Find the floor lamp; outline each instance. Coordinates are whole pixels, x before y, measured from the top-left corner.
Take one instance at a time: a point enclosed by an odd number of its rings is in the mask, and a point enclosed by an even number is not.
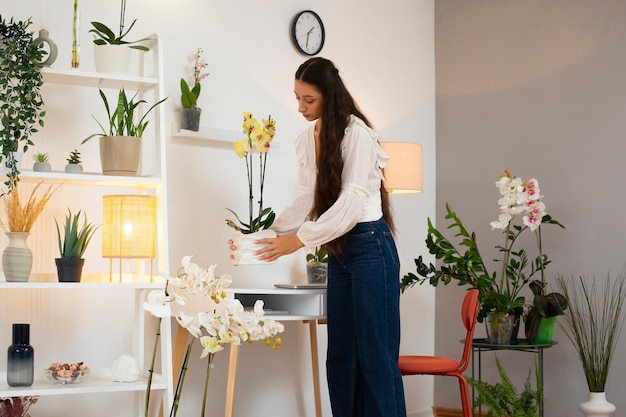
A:
[[[150,269],[150,283],[153,278],[153,260],[155,256],[156,206],[156,197],[148,195],[104,195],[103,202],[102,256],[110,259],[110,272],[109,281],[112,282],[113,258],[120,258],[119,281],[122,282],[122,260],[132,258],[149,259]]]

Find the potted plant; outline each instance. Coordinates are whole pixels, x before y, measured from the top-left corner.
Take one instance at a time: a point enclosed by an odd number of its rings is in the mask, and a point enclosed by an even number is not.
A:
[[[2,253],[2,265],[6,281],[15,282],[24,282],[28,281],[32,266],[32,253],[26,242],[32,227],[47,203],[59,186],[53,187],[51,184],[41,197],[37,196],[39,188],[43,182],[39,182],[32,190],[30,195],[24,204],[20,196],[18,183],[14,183],[13,192],[3,196],[3,202],[6,219],[1,225],[10,241]]]
[[[568,307],[558,324],[572,344],[581,363],[589,390],[589,396],[588,401],[580,404],[579,408],[586,416],[607,416],[615,412],[615,406],[606,401],[605,389],[614,353],[618,343],[624,321],[624,312],[623,307],[626,300],[626,272],[622,269],[616,278],[612,278],[607,274],[606,279],[599,280],[583,276],[566,278],[562,276],[557,276],[557,286],[559,290],[568,300]]]
[[[155,103],[140,117],[136,108],[147,102],[143,100],[136,100],[137,93],[129,100],[123,87],[118,94],[116,107],[111,109],[106,96],[101,89],[99,92],[107,113],[108,129],[96,120],[102,130],[102,133],[95,133],[82,140],[83,144],[95,136],[100,136],[100,155],[103,174],[108,175],[135,176],[138,174],[139,164],[141,157],[141,138],[149,122],[145,119],[153,109],[168,98],[165,98]]]
[[[545,268],[550,262],[541,245],[541,225],[547,223],[564,227],[545,212],[545,204],[541,201],[543,197],[539,192],[538,182],[534,179],[526,182],[506,171],[496,185],[500,191],[501,197],[498,202],[501,212],[497,221],[491,222],[492,228],[502,230],[504,237],[504,245],[495,246],[501,257],[495,260],[501,264],[500,274],[489,272],[480,252],[475,232],[469,232],[449,204],[445,204],[447,212],[445,219],[450,221],[446,229],[455,229],[456,242],[446,237],[428,220],[428,232],[426,243],[430,253],[443,263],[439,266],[425,263],[421,256],[415,260],[417,274],[411,273],[404,276],[401,283],[401,290],[404,291],[417,283],[429,282],[433,286],[454,282],[459,285],[478,289],[481,306],[477,320],[481,322],[488,316],[487,330],[491,343],[508,344],[516,321],[523,312],[525,297],[521,292],[535,274],[539,273],[542,277],[541,282],[545,282]],[[534,233],[538,252],[536,258],[531,262],[525,249],[515,249],[515,242],[526,229]],[[513,224],[516,215],[523,215],[522,224]]]
[[[61,233],[59,225],[55,218],[58,237],[58,243],[60,258],[55,258],[59,282],[80,282],[84,262],[83,255],[92,237],[99,226],[88,222],[85,214],[82,226],[78,226],[81,215],[81,211],[74,215],[68,208],[68,214],[66,215],[63,234]]]
[[[323,284],[327,283],[328,257],[328,252],[327,245],[325,244],[315,248],[314,252],[306,255],[307,267],[307,273],[308,283]]]
[[[43,153],[39,152],[32,156],[35,162],[33,165],[33,171],[38,172],[50,172],[51,170],[51,166],[49,162],[48,163],[49,158],[47,153]]]
[[[536,389],[533,389],[530,380],[530,370],[522,391],[519,394],[507,374],[496,355],[496,363],[501,382],[496,384],[492,384],[470,378],[466,378],[467,382],[478,392],[478,397],[474,403],[474,408],[485,406],[488,416],[507,417],[539,417],[539,410],[540,406],[543,402],[543,388],[537,363],[535,363]]]
[[[102,22],[91,21],[92,29],[88,31],[94,35],[94,53],[96,68],[98,72],[112,73],[117,74],[127,74],[130,61],[130,50],[134,49],[142,51],[146,51],[150,50],[146,46],[137,44],[137,43],[147,39],[145,38],[135,41],[127,41],[125,38],[136,23],[137,19],[134,20],[129,27],[125,30],[125,24],[124,20],[125,16],[126,0],[121,0],[121,6],[119,32],[117,33]]]
[[[32,144],[31,138],[32,134],[38,131],[37,126],[43,126],[43,118],[46,112],[42,109],[44,104],[40,91],[43,81],[39,64],[45,54],[41,44],[35,45],[33,41],[33,32],[28,30],[32,20],[22,21],[6,20],[0,15],[0,64],[0,95],[1,99],[0,112],[0,164],[6,171],[7,178],[4,183],[9,193],[13,190],[19,179],[20,174],[17,153],[25,153]]]
[[[201,57],[203,50],[199,47],[195,54],[190,57],[193,64],[193,68],[191,76],[192,82],[192,87],[186,82],[185,78],[181,78],[180,82],[182,110],[181,115],[181,129],[195,131],[199,131],[199,122],[202,109],[196,106],[201,90],[201,81],[209,74],[203,72],[207,64]]]
[[[68,163],[65,167],[65,173],[82,174],[83,172],[83,168],[81,164],[81,155],[79,151],[75,148],[70,154],[68,158],[66,159]]]

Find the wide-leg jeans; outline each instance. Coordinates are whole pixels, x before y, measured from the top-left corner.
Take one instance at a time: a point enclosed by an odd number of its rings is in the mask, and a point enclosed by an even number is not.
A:
[[[328,335],[327,376],[333,417],[406,417],[406,411],[402,379],[398,366],[400,335],[399,299],[399,260],[394,239],[385,221],[381,220],[372,222],[359,223],[349,232],[346,246],[341,257],[330,255],[329,262],[327,301]]]

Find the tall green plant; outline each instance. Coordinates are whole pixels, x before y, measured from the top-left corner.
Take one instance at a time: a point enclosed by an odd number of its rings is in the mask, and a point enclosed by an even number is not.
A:
[[[112,109],[109,105],[108,99],[102,90],[99,90],[100,95],[107,113],[108,128],[105,128],[96,118],[96,121],[102,130],[102,133],[95,133],[89,136],[82,141],[83,144],[95,136],[122,136],[141,137],[149,122],[145,119],[152,110],[167,99],[167,97],[155,103],[136,121],[140,113],[137,108],[141,105],[147,103],[144,99],[136,101],[137,93],[129,100],[123,87],[118,94],[117,103],[116,107]]]
[[[85,251],[89,243],[95,232],[100,226],[88,222],[85,214],[83,224],[79,228],[79,220],[81,215],[81,211],[74,215],[69,209],[65,219],[63,239],[58,222],[55,220],[58,236],[58,245],[61,258],[82,258]]]
[[[34,146],[30,136],[38,131],[37,126],[43,127],[45,113],[42,109],[44,105],[40,91],[43,81],[39,65],[45,53],[41,45],[33,45],[33,32],[28,30],[32,20],[22,21],[15,21],[11,18],[8,22],[0,14],[0,153],[0,162],[8,167],[7,179],[4,183],[10,193],[19,179],[19,172],[13,152],[26,152],[29,146]]]
[[[581,362],[588,386],[590,392],[604,392],[613,356],[624,322],[623,305],[626,298],[626,273],[623,268],[614,280],[607,274],[606,279],[599,281],[594,277],[590,279],[582,276],[577,278],[571,277],[567,279],[562,276],[557,277],[557,285],[561,293],[567,298],[569,305],[561,321],[556,322],[574,346]]]

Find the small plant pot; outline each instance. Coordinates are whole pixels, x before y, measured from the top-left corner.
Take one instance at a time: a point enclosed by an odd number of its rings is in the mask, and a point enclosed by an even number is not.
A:
[[[38,172],[50,172],[51,170],[51,164],[47,162],[35,162],[33,165],[33,171]]]
[[[193,131],[198,131],[200,122],[201,110],[200,108],[183,108],[181,112],[181,129]]]
[[[81,164],[67,164],[65,168],[65,172],[67,173],[76,174],[82,174],[83,172],[83,168]]]
[[[55,261],[57,268],[58,282],[81,282],[82,270],[84,263],[84,258],[56,258]]]
[[[321,262],[316,262],[312,264],[307,262],[307,279],[309,284],[324,284],[327,282],[327,278],[328,264]]]

